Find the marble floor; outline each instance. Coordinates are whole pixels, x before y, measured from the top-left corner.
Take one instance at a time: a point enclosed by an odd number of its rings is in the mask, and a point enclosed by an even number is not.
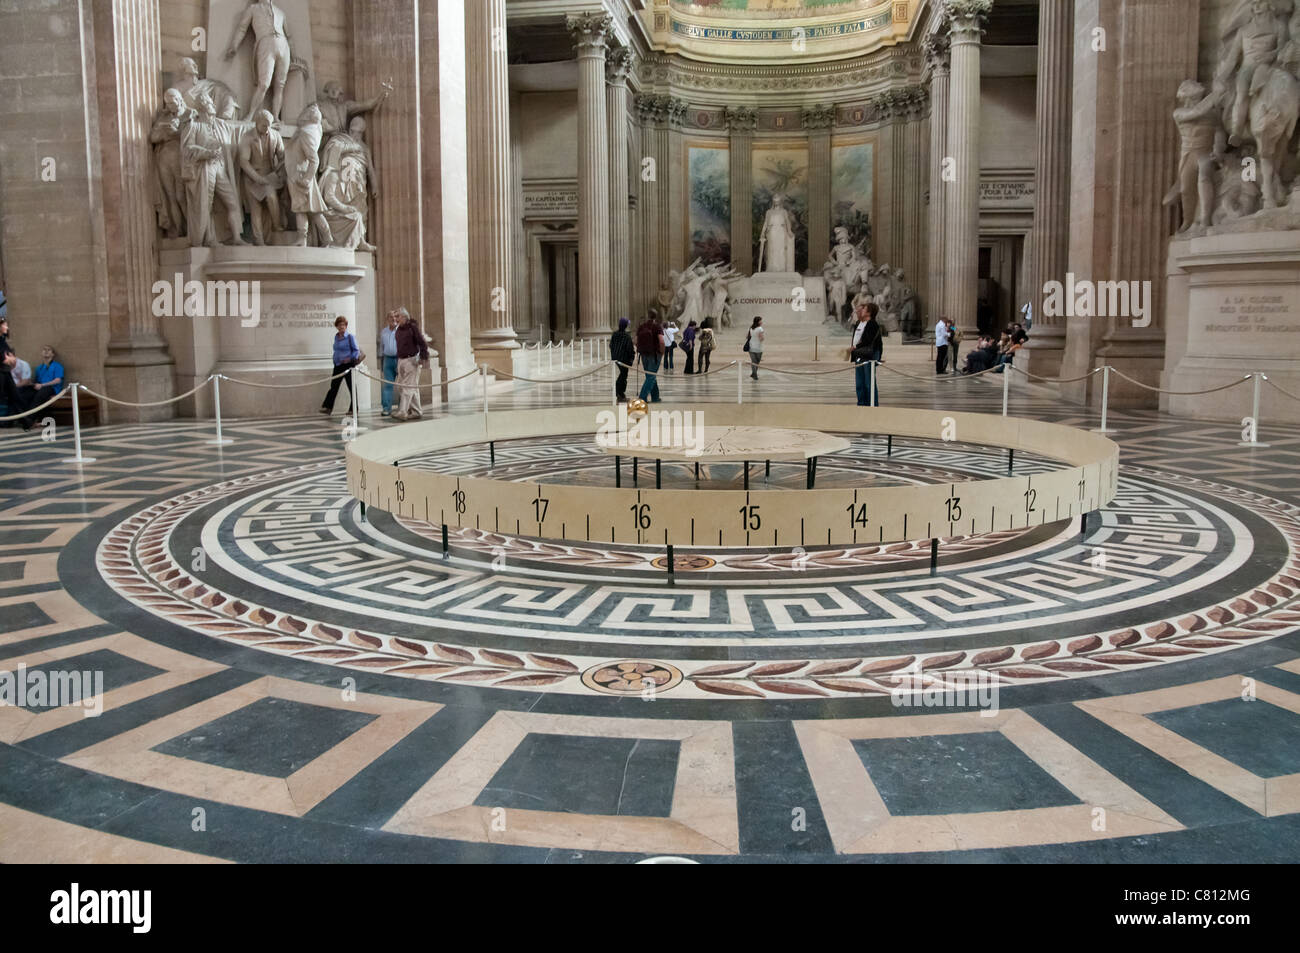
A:
[[[1009,533],[943,539],[933,577],[927,543],[835,548],[679,551],[671,586],[662,549],[564,544],[457,530],[444,560],[439,529],[372,511],[364,521],[343,486],[341,417],[226,422],[227,447],[213,446],[211,423],[182,421],[86,430],[84,467],[69,465],[71,435],[0,430],[0,672],[96,674],[96,715],[31,699],[0,707],[0,862],[631,862],[660,854],[719,861],[1294,862],[1300,854],[1300,430],[1263,424],[1264,448],[1240,448],[1238,427],[1118,410],[1108,420],[1122,449],[1119,497],[1082,530],[1076,516]],[[987,448],[853,436],[851,449],[822,464],[818,481],[938,481],[1000,472],[1003,455]],[[749,401],[852,401],[852,377],[825,363],[738,381],[734,368],[701,379],[665,374],[664,399]],[[920,357],[881,377],[884,404],[1000,413],[1002,379],[932,378]],[[609,461],[578,440],[498,443],[494,474],[608,482]],[[491,398],[494,409],[608,401],[604,373],[571,383],[519,387]],[[1098,416],[1014,379],[1009,412],[1089,428]],[[465,473],[487,472],[483,448],[462,448],[436,462]],[[804,469],[776,467],[770,485],[796,487]],[[706,479],[735,484],[740,470],[718,464]],[[665,468],[665,481],[692,482],[685,466]],[[362,427],[400,426],[371,415]]]

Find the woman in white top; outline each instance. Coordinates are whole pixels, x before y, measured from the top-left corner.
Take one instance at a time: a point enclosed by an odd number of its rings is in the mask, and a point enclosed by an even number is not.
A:
[[[765,331],[762,325],[762,316],[755,316],[750,330],[747,336],[746,347],[750,356],[751,364],[751,379],[757,380],[757,367],[761,360],[765,336]]]
[[[675,337],[678,331],[675,321],[669,321],[663,330],[664,346],[664,367],[669,369],[673,368],[673,353],[676,346]]]

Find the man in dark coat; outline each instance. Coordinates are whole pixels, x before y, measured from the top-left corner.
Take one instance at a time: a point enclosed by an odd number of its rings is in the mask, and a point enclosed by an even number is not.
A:
[[[609,346],[611,359],[617,363],[618,374],[616,384],[616,394],[618,402],[626,402],[626,387],[629,371],[635,360],[635,347],[632,338],[627,329],[630,323],[628,318],[622,316],[619,320],[618,330],[612,333]]]

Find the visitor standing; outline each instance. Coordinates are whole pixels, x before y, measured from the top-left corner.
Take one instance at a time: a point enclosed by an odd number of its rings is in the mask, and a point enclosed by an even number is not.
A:
[[[629,371],[635,360],[635,348],[633,340],[627,329],[630,323],[628,318],[622,316],[619,320],[618,330],[612,333],[609,346],[611,360],[616,361],[617,377],[615,387],[617,402],[626,402],[626,388]]]
[[[753,320],[743,349],[749,353],[751,364],[751,379],[758,380],[757,369],[760,362],[761,362],[765,338],[765,331],[762,325],[762,316],[755,316]]]
[[[665,329],[660,326],[653,311],[650,317],[639,327],[636,340],[636,349],[641,358],[645,379],[638,395],[642,401],[661,402],[657,377],[662,356],[665,352]]]
[[[396,332],[398,321],[397,312],[391,311],[387,314],[385,326],[380,330],[380,352],[382,368],[381,373],[383,380],[381,392],[382,416],[388,416],[392,413],[394,384],[396,380],[398,359],[397,355]]]
[[[946,320],[948,335],[948,357],[952,369],[951,373],[956,374],[958,370],[959,345],[963,339],[962,331],[956,327],[954,319],[949,316]]]
[[[681,347],[686,356],[685,374],[695,374],[694,352],[698,331],[697,323],[692,319],[683,332]]]
[[[420,370],[428,364],[428,349],[422,330],[404,307],[397,310],[399,324],[396,330],[397,355],[398,359],[397,382],[400,389],[400,401],[398,409],[391,414],[392,419],[419,419],[422,415],[421,397],[419,384]]]
[[[858,323],[855,328],[852,341],[851,358],[855,365],[855,382],[858,406],[878,406],[878,385],[873,387],[875,374],[869,362],[881,362],[883,354],[883,331],[877,320],[878,306],[873,302],[869,302],[857,309]]]
[[[936,375],[945,374],[948,354],[949,330],[949,325],[946,317],[940,317],[934,329],[935,336],[936,356],[935,371]]]
[[[662,327],[662,332],[664,341],[663,362],[663,366],[668,369],[674,368],[673,353],[677,346],[676,338],[678,331],[675,321],[669,320],[666,326]]]
[[[348,321],[344,316],[338,316],[335,321],[336,333],[333,343],[333,374],[327,394],[319,412],[325,414],[332,414],[335,401],[341,382],[346,382],[349,393],[349,407],[347,413],[351,413],[354,396],[351,369],[361,362],[362,355],[352,334],[348,332]]]
[[[713,326],[713,319],[709,317],[702,322],[699,334],[699,358],[697,366],[697,373],[705,374],[709,371],[712,352],[716,345]]]

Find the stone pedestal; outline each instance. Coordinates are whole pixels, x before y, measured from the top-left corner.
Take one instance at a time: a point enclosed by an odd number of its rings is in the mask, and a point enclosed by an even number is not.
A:
[[[160,280],[181,289],[181,305],[188,295],[187,282],[204,293],[204,306],[198,314],[177,313],[176,300],[155,302],[168,315],[161,318],[163,333],[176,363],[176,393],[186,392],[216,373],[261,384],[289,384],[322,379],[332,372],[333,323],[338,315],[346,318],[360,348],[366,353],[365,368],[377,377],[382,376],[378,356],[374,276],[372,254],[339,249],[228,247],[165,250],[160,253]],[[261,417],[316,413],[327,385],[297,388],[270,389],[223,382],[221,397],[223,417]],[[181,403],[180,415],[208,417],[214,413],[210,386]],[[377,404],[379,383],[357,378],[360,411]],[[345,393],[335,402],[336,415],[348,407]],[[241,309],[235,302],[255,306]]]
[[[1167,261],[1166,364],[1159,381],[1162,389],[1182,391],[1203,390],[1228,383],[1259,370],[1287,391],[1300,395],[1300,231],[1219,235],[1171,241]],[[1252,412],[1252,382],[1216,393],[1196,396],[1160,395],[1160,409],[1176,415],[1238,422]],[[1264,383],[1261,390],[1260,423],[1266,432],[1269,423],[1300,423],[1300,401],[1289,398]]]

